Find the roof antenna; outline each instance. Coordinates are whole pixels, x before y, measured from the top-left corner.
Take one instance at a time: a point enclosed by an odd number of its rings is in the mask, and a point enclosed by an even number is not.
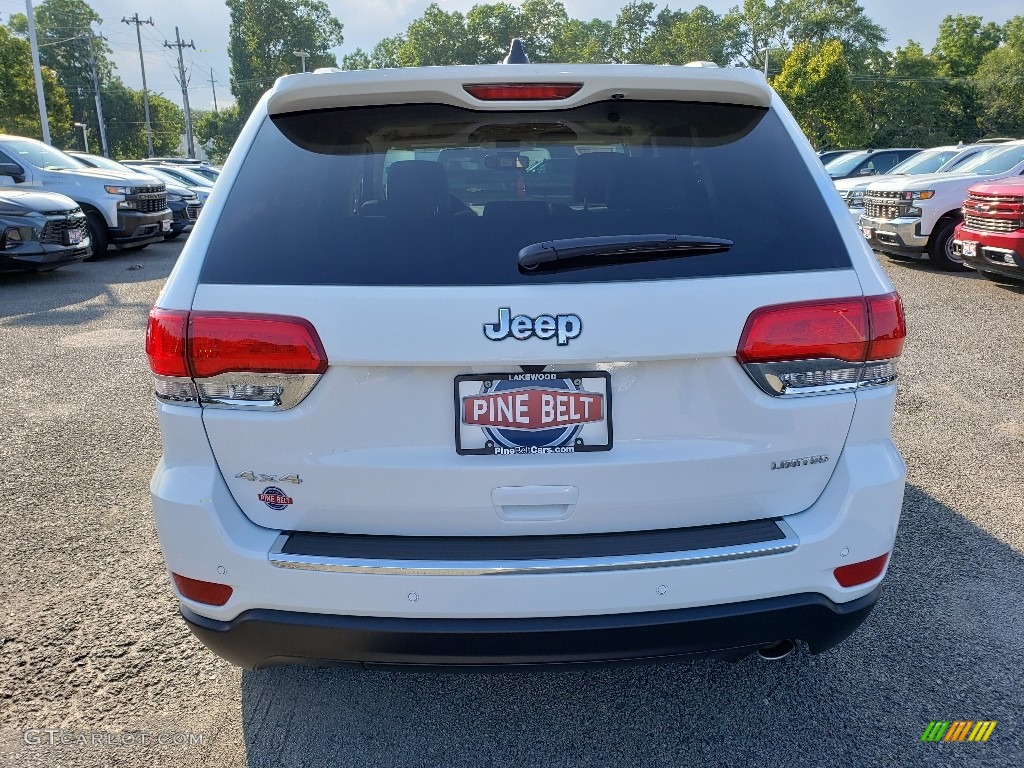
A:
[[[529,59],[524,50],[522,40],[518,38],[512,40],[508,54],[502,62],[504,64],[530,64]]]

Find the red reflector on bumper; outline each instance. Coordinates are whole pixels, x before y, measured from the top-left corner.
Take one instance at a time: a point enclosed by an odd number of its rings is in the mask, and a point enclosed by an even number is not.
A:
[[[172,573],[174,583],[181,594],[191,600],[209,605],[220,606],[224,605],[233,593],[233,588],[228,585],[210,582],[189,578],[176,573]]]
[[[889,552],[878,557],[868,560],[839,567],[834,570],[834,575],[838,583],[843,587],[854,587],[874,580],[884,571],[889,557]]]

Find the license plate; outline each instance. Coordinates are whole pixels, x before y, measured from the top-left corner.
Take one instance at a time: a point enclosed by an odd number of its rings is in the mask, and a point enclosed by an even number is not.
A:
[[[971,257],[975,257],[976,255],[977,243],[972,241],[963,241],[962,244],[962,252],[964,256]]]
[[[73,228],[65,230],[64,235],[64,244],[71,246],[80,244],[84,236],[83,228]]]
[[[575,372],[507,373],[460,375],[455,378],[456,450],[459,455],[544,455],[611,450],[612,444],[610,373],[602,371],[579,371]]]
[[[162,227],[162,233],[168,233],[171,231],[171,227],[172,221],[168,219],[161,221]]]
[[[862,234],[868,241],[874,237],[875,229],[872,227],[864,226],[860,227]]]

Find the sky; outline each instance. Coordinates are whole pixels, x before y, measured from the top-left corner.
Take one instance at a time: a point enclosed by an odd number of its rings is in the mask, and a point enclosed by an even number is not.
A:
[[[176,24],[184,42],[194,41],[197,50],[184,49],[184,62],[190,73],[189,99],[193,108],[213,108],[215,91],[219,107],[232,103],[227,45],[230,13],[220,0],[87,0],[104,21],[96,30],[107,36],[118,74],[128,86],[141,90],[142,82],[135,25],[121,23],[121,19],[137,13],[142,20],[152,17],[154,24],[140,27],[148,87],[181,105],[182,95],[177,80],[177,51],[162,46],[164,42],[174,42]],[[912,38],[930,50],[943,16],[956,13],[975,14],[1000,24],[1024,11],[1021,0],[987,0],[982,4],[958,0],[859,0],[867,15],[888,31],[890,50]],[[344,25],[345,43],[334,51],[338,58],[360,47],[368,51],[382,38],[398,34],[429,5],[429,0],[326,0],[333,13]],[[562,0],[570,16],[583,19],[602,18],[611,20],[628,0]],[[698,2],[661,2],[657,5],[688,11],[702,3],[720,15],[743,0],[702,0]],[[446,11],[465,11],[482,0],[438,0]],[[25,10],[25,0],[0,0],[0,17]]]

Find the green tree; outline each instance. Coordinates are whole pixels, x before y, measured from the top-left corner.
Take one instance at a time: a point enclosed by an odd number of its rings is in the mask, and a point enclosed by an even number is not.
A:
[[[519,8],[506,2],[475,5],[466,14],[465,25],[471,61],[458,63],[499,63],[506,54],[512,39],[523,35],[524,20]]]
[[[723,66],[734,60],[739,54],[737,22],[735,18],[726,19],[705,6],[699,5],[689,12],[672,12],[665,8],[659,15],[655,23],[655,31],[648,45],[647,58],[650,63],[665,64],[682,64],[692,61],[711,61]]]
[[[735,41],[738,51],[737,59],[749,66],[760,68],[764,65],[765,47],[790,51],[801,42],[820,45],[836,39],[842,43],[847,63],[856,71],[862,70],[873,55],[880,51],[886,39],[885,30],[870,19],[856,0],[776,0],[770,4],[767,0],[744,0],[743,7],[733,7],[725,17],[737,30]]]
[[[611,35],[611,58],[614,63],[648,63],[650,54],[649,50],[651,38],[655,29],[655,16],[656,4],[652,2],[644,2],[634,0],[621,8],[616,18]]]
[[[552,61],[570,63],[607,63],[611,61],[611,42],[613,27],[611,22],[595,18],[590,21],[570,19],[560,28],[557,38],[553,39],[549,55]]]
[[[215,162],[220,163],[224,161],[232,148],[245,122],[236,103],[226,108],[218,111],[199,110],[193,111],[193,123],[195,135],[210,157]]]
[[[932,53],[943,66],[944,74],[954,78],[973,77],[986,54],[998,48],[1003,36],[1002,29],[994,23],[983,24],[983,19],[979,16],[958,14],[945,16],[940,24],[939,31]]]
[[[231,62],[231,88],[243,115],[248,116],[261,96],[279,76],[297,71],[298,60],[292,52],[302,49],[310,54],[307,63],[308,68],[337,66],[336,57],[328,50],[343,43],[343,24],[331,14],[329,6],[322,0],[225,0],[230,13],[230,33],[229,54]]]
[[[85,0],[44,0],[35,4],[34,12],[41,65],[52,70],[67,95],[72,121],[88,124],[90,136],[95,138],[98,146],[99,129],[95,101],[95,92],[91,72],[91,58],[95,55],[96,70],[102,85],[110,84],[115,69],[109,58],[110,48],[103,39],[93,34],[92,25],[102,23],[102,19]],[[22,13],[11,14],[8,20],[9,28],[26,40],[28,36],[27,17]]]
[[[843,45],[836,39],[819,46],[808,43],[798,43],[787,59],[781,73],[774,81],[774,87],[786,103],[807,137],[816,148],[860,146],[867,141],[871,133],[864,111],[855,94],[850,77],[850,68],[843,54]]]
[[[950,125],[954,121],[947,108],[948,84],[939,77],[941,65],[936,58],[924,52],[921,45],[909,40],[905,48],[897,48],[882,76],[872,80],[871,96],[864,98],[871,125],[878,125],[870,144],[882,147],[899,145],[914,146],[932,146],[956,140],[957,130]]]
[[[373,67],[371,56],[360,48],[356,48],[352,53],[344,55],[340,64],[341,68],[347,70],[356,70],[369,69]]]
[[[1005,43],[984,56],[976,72],[974,81],[982,97],[984,106],[980,119],[980,133],[985,136],[1024,136],[1024,16],[1017,16],[1007,21],[1002,30]]]
[[[431,3],[421,16],[410,23],[396,52],[397,64],[404,67],[419,66],[432,66],[476,63],[479,55],[478,41],[470,40],[465,16],[459,11],[446,12],[436,3]]]
[[[107,125],[107,134],[111,157],[119,159],[147,157],[147,145],[145,131],[145,117],[142,93],[125,86],[118,78],[104,90],[104,104],[108,105],[105,114]],[[156,155],[173,155],[178,153],[184,131],[184,119],[182,109],[173,102],[159,94],[149,93],[149,99],[154,151]]]
[[[5,28],[0,27],[0,132],[36,138],[42,138],[30,47],[27,42],[15,36]],[[42,70],[44,94],[47,107],[48,125],[53,144],[66,147],[73,140],[71,110],[65,91],[59,84],[53,71],[45,66]]]

